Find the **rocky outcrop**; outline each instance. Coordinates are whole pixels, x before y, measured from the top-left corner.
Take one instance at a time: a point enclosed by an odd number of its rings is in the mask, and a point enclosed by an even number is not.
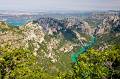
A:
[[[110,16],[104,19],[102,23],[103,24],[101,24],[98,26],[99,30],[97,33],[100,34],[115,33],[119,33],[120,31],[120,17],[117,15],[112,15],[114,16]]]
[[[64,40],[62,39],[65,39],[61,37],[55,38],[53,34],[49,34],[44,28],[44,26],[40,26],[40,24],[36,23],[30,22],[23,26],[18,28],[12,28],[8,25],[3,23],[0,23],[0,28],[1,30],[2,28],[3,32],[0,32],[0,46],[2,46],[9,45],[11,49],[12,48],[20,48],[20,47],[28,49],[34,52],[34,55],[39,58],[42,58],[38,61],[42,61],[39,63],[44,64],[45,60],[48,59],[49,59],[48,63],[49,62],[55,63],[61,61],[60,54],[59,55],[56,53],[64,53],[70,51],[68,52],[72,51],[72,49],[67,47],[70,45],[66,45],[67,43],[68,42],[63,42]],[[59,49],[63,48],[67,51],[62,51]],[[5,30],[6,29],[8,29],[9,27],[9,30]],[[63,43],[62,45],[59,43]],[[52,28],[51,31],[53,31]]]
[[[33,41],[34,39],[35,42],[42,43],[40,42],[44,41],[44,37],[45,35],[43,31],[43,28],[37,24],[33,24],[31,21],[30,23],[28,23],[24,26],[19,29],[21,29],[23,34],[24,34],[24,39],[25,41],[32,40]]]
[[[60,20],[52,18],[41,18],[37,20],[32,22],[30,22],[28,23],[23,26],[15,28],[11,27],[6,23],[2,22],[0,22],[0,46],[4,46],[9,44],[11,48],[18,48],[20,47],[28,49],[34,52],[34,54],[37,58],[39,63],[46,69],[48,68],[48,66],[50,70],[53,66],[49,67],[50,63],[51,64],[54,64],[54,68],[58,68],[58,66],[63,66],[61,67],[67,68],[69,64],[68,64],[67,60],[69,60],[71,53],[76,52],[78,49],[80,47],[86,43],[89,39],[90,35],[94,33],[94,28],[88,24],[88,22],[82,20],[74,19],[66,19]],[[95,32],[98,34],[103,34],[111,32],[117,32],[117,34],[115,35],[119,36],[118,31],[119,33],[120,23],[120,18],[117,16],[111,16],[105,19],[104,20],[101,25],[100,25],[96,28],[100,28]],[[64,60],[62,59],[66,60],[67,61],[62,61]],[[2,32],[1,30],[2,28]]]

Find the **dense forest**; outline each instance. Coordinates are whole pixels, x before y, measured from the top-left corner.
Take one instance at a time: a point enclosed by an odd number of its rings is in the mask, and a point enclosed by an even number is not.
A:
[[[21,26],[14,26],[4,21],[0,21],[0,79],[120,79],[120,25],[120,13],[108,12],[104,13],[100,12],[97,14],[98,13],[91,14],[92,16],[87,17],[87,16],[81,20],[80,21],[81,17],[74,18],[59,19],[51,17],[42,17],[38,19],[29,22]],[[15,17],[17,16],[13,16],[11,17]]]
[[[36,58],[30,50],[24,49],[23,48],[15,49],[14,48],[12,49],[8,48],[11,46],[0,47],[0,75],[1,79],[107,79],[119,79],[120,77],[120,45],[112,45],[106,49],[102,51],[93,49],[94,48],[89,49],[89,50],[86,54],[82,54],[79,58],[79,61],[75,64],[72,63],[72,71],[70,72],[60,72],[53,76],[50,75],[45,72],[44,71],[41,66],[37,63]]]

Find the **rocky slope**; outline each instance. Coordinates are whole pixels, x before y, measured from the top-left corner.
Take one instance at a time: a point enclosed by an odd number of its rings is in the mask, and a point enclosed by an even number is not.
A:
[[[1,29],[0,36],[0,46],[4,46],[9,45],[10,48],[25,48],[30,50],[34,52],[34,54],[38,59],[38,63],[41,64],[44,69],[49,70],[49,72],[56,72],[59,70],[65,70],[63,69],[69,70],[70,66],[70,57],[71,53],[74,53],[77,49],[77,48],[81,46],[82,44],[83,43],[79,42],[80,40],[84,42],[88,42],[87,41],[89,38],[90,37],[86,34],[89,33],[84,31],[87,30],[83,27],[89,27],[87,23],[80,23],[82,24],[78,26],[77,24],[76,27],[74,22],[72,25],[69,24],[71,21],[68,23],[64,22],[66,21],[61,21],[51,18],[45,18],[37,21],[30,22],[23,26],[19,27],[12,27],[8,25],[6,24],[8,23],[2,22],[0,24],[0,31]],[[81,31],[77,32],[79,26],[80,28],[84,30],[80,32]],[[73,27],[74,26],[77,28],[73,29]],[[47,23],[47,27],[46,25]]]
[[[118,15],[111,15],[113,16],[108,16],[108,17],[104,19],[100,25],[98,25],[99,30],[97,32],[98,35],[97,36],[98,41],[97,42],[96,46],[98,46],[100,50],[101,48],[102,50],[108,46],[108,45],[115,44],[120,44],[119,39],[120,41],[120,16]]]
[[[53,73],[59,71],[64,71],[64,69],[67,71],[69,71],[71,67],[70,63],[70,55],[78,50],[79,46],[80,47],[89,40],[91,34],[93,34],[96,28],[96,27],[90,26],[88,22],[81,20],[68,18],[66,19],[60,20],[48,17],[49,18],[45,17],[46,18],[41,18],[32,22],[30,22],[23,26],[19,27],[12,27],[8,25],[8,24],[4,22],[0,22],[0,46],[4,46],[8,45],[11,47],[8,49],[13,48],[20,48],[20,47],[28,49],[34,52],[34,55],[37,57],[38,61],[38,62],[45,70],[51,72],[49,73]],[[110,34],[112,34],[111,36],[116,36],[115,38],[120,36],[120,18],[118,15],[114,15],[106,18],[97,26],[98,29],[96,31],[98,39],[98,45],[96,44],[97,46],[102,43],[105,43],[108,38],[108,36],[110,40]]]
[[[101,25],[99,25],[100,31],[99,29],[98,33],[103,34],[113,32],[120,32],[120,17],[118,16],[110,16],[105,19],[103,21]]]

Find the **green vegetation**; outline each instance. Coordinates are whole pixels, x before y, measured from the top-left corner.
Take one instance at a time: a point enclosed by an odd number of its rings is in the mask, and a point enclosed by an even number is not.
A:
[[[96,46],[99,46],[103,44],[103,43],[110,44],[120,44],[119,39],[120,41],[120,35],[116,36],[116,33],[108,33],[110,34],[105,34],[101,36],[98,36],[97,38],[97,42]]]
[[[46,73],[42,71],[42,69],[36,61],[36,57],[33,54],[33,53],[28,50],[20,48],[21,49],[9,49],[9,47],[1,47],[0,50],[0,79],[46,79],[50,78],[48,79],[54,79],[51,77]]]
[[[120,78],[120,45],[116,45],[111,47],[110,47],[107,49],[103,51],[93,50],[95,49],[90,49],[86,54],[82,54],[79,58],[79,60],[77,64],[73,65],[73,69],[74,73],[71,75],[69,74],[68,76],[68,72],[65,76],[64,75],[65,79],[116,79]]]
[[[23,31],[18,28],[20,27],[11,26],[13,25],[8,24],[5,22],[0,21],[0,32],[10,32],[18,34],[24,34],[21,32]]]
[[[114,32],[106,34],[99,36],[97,36],[97,42],[95,46],[85,53],[80,55],[76,64],[73,63],[71,64],[70,56],[72,52],[76,52],[76,50],[78,50],[80,46],[73,46],[73,50],[65,52],[65,47],[64,49],[64,45],[67,49],[67,45],[65,46],[65,43],[66,44],[70,45],[75,44],[80,44],[79,41],[71,30],[66,31],[62,30],[62,31],[64,35],[59,34],[50,35],[46,34],[42,43],[39,43],[39,40],[27,40],[26,39],[23,34],[25,34],[23,32],[29,33],[26,36],[30,33],[28,32],[20,29],[16,27],[11,27],[7,26],[4,22],[1,22],[0,28],[1,34],[5,35],[5,36],[2,40],[0,48],[0,79],[120,79],[120,44],[119,39],[120,41],[120,37],[119,33],[114,33]],[[23,39],[21,40],[26,40],[26,45],[28,44],[28,48],[23,46],[22,48],[21,48],[16,45],[22,43],[22,41],[19,42],[20,39]],[[85,37],[87,41],[83,41],[86,42],[90,39],[90,36],[85,34],[80,33],[80,31],[77,32],[82,36],[80,37]],[[35,48],[38,47],[37,54],[38,55],[34,56]],[[18,37],[17,39],[17,43],[16,42],[16,39],[13,39],[12,36],[19,37],[21,35],[19,40]],[[11,39],[5,41],[3,40],[9,38],[10,35]],[[49,44],[55,43],[54,38],[57,42],[55,44],[51,45]],[[58,60],[54,62],[50,61],[52,60],[54,59]],[[70,38],[74,38],[76,39],[67,40]],[[48,54],[50,53],[54,54],[51,56]],[[8,44],[12,46],[4,46]],[[63,48],[62,52],[59,50]],[[10,44],[14,42],[15,44]],[[69,34],[73,33],[72,34],[72,35]]]
[[[79,59],[78,63],[73,65],[73,71],[71,72],[60,72],[55,76],[54,74],[54,77],[47,73],[43,71],[42,67],[38,64],[36,58],[31,51],[24,49],[21,48],[17,49],[10,49],[9,46],[4,47],[0,47],[0,78],[3,79],[110,79],[108,78],[116,79],[120,78],[120,45],[113,45],[107,49],[102,51],[91,49],[86,53],[81,55],[79,58]]]

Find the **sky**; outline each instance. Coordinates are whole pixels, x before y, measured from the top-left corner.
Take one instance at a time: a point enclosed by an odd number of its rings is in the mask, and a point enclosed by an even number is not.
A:
[[[0,0],[0,10],[22,10],[37,11],[47,11],[62,10],[79,10],[77,11],[82,10],[84,11],[89,10],[120,10],[120,0]]]

